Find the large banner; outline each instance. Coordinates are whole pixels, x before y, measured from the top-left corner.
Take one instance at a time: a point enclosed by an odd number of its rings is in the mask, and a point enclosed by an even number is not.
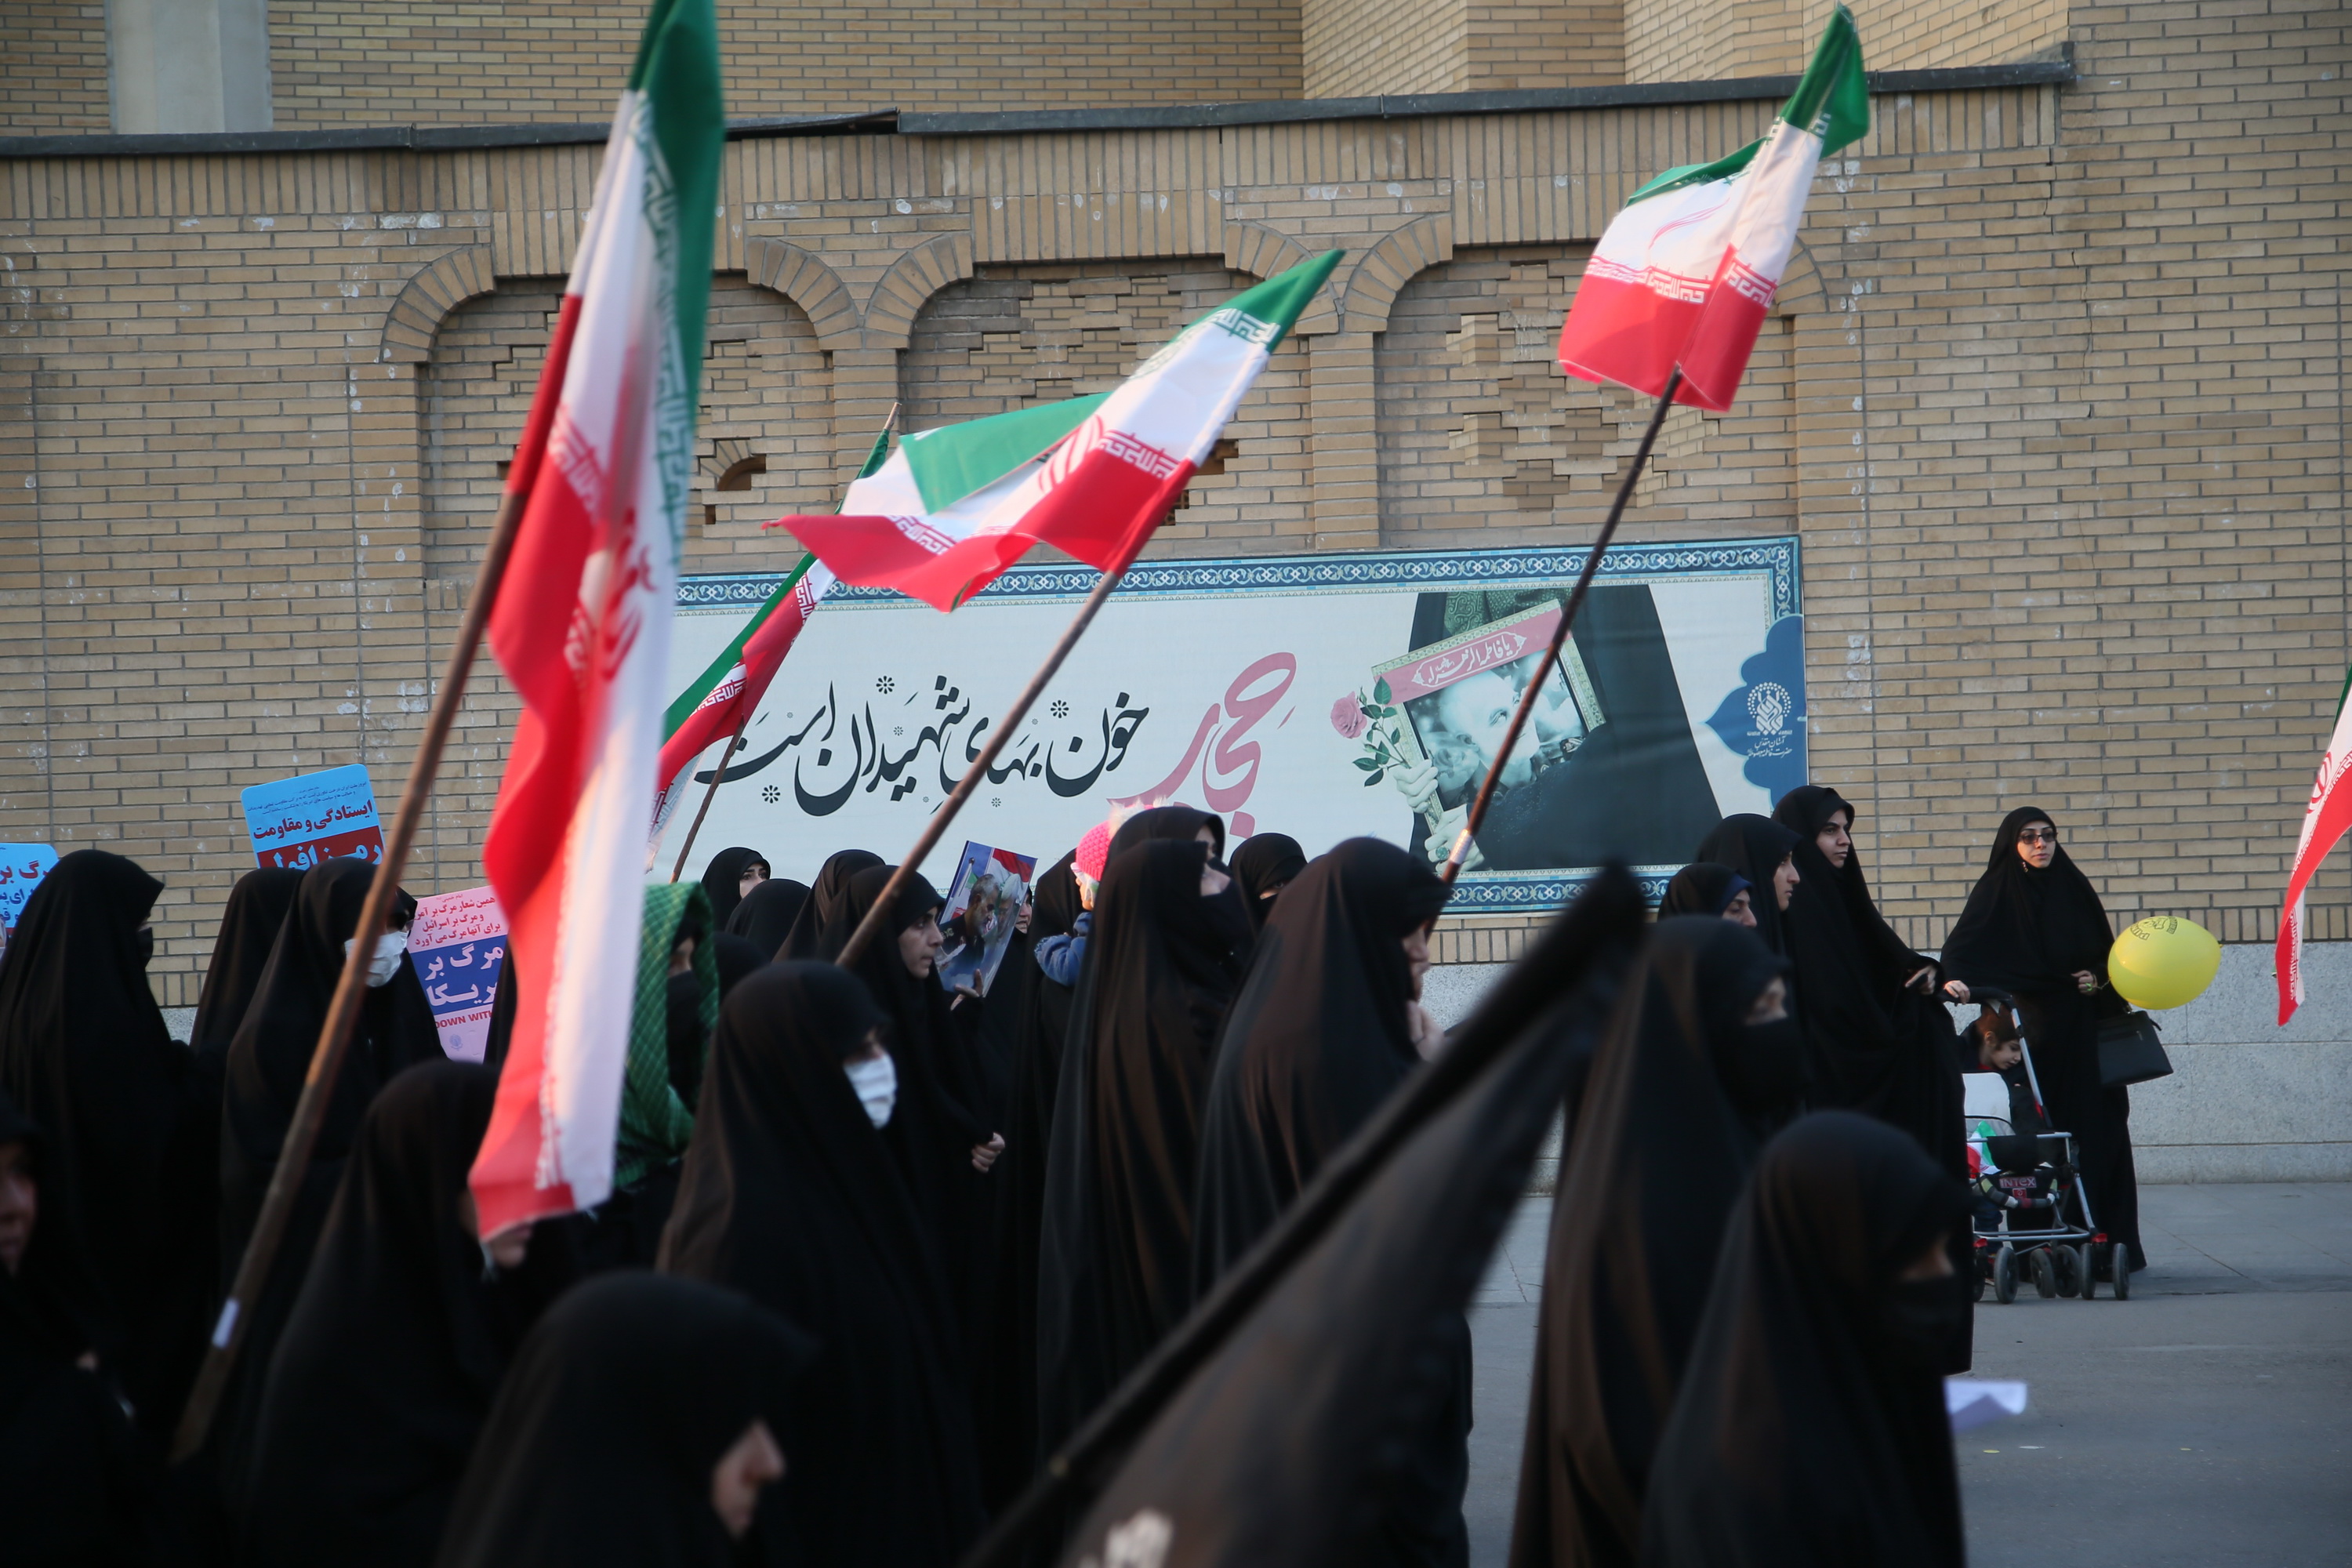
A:
[[[1118,806],[1172,800],[1221,813],[1236,841],[1262,830],[1291,834],[1311,856],[1352,835],[1379,836],[1441,861],[1528,680],[1543,682],[1532,721],[1509,763],[1454,907],[1466,912],[1554,908],[1605,858],[1628,859],[1656,891],[1723,815],[1761,812],[1806,776],[1798,542],[1781,538],[1619,547],[1608,556],[1559,664],[1537,668],[1584,553],[1580,549],[1348,553],[1144,563],[1134,568],[924,871],[944,888],[967,838],[1055,858]],[[746,845],[766,856],[775,874],[807,881],[833,850],[861,847],[895,860],[945,797],[1097,579],[1083,566],[1020,566],[950,616],[886,591],[837,586],[813,617],[733,755],[698,840],[690,875],[722,847]],[[768,574],[681,579],[668,686],[682,689],[781,581]],[[702,760],[655,864],[666,874],[710,779],[715,752]]]

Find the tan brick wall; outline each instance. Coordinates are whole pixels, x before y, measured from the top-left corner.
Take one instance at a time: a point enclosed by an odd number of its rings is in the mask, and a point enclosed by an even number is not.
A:
[[[1779,0],[1622,0],[1624,80],[1634,82],[1708,80],[1801,71],[1830,16],[1831,6]],[[1870,69],[1910,70],[2014,63],[2043,55],[2067,37],[2067,0],[1990,0],[1987,4],[1953,6],[1924,5],[1910,0],[1850,0]]]
[[[769,0],[718,0],[727,111],[738,117],[883,109],[993,110],[1270,100],[1300,95],[1299,8],[1275,0],[1113,6],[1076,0],[1034,0],[981,7],[958,5],[780,5]],[[606,120],[630,65],[646,14],[642,0],[509,0],[494,7],[462,6],[429,0],[282,0],[270,7],[274,118],[277,128]]]
[[[109,76],[103,0],[0,0],[0,132],[32,133],[100,132],[110,130]]]
[[[2080,85],[1880,99],[1874,135],[1824,174],[1747,395],[1730,417],[1678,415],[1628,540],[1796,530],[1803,543],[1815,772],[1855,798],[1873,884],[1917,942],[1939,939],[2007,805],[2042,804],[2119,911],[2190,911],[2234,941],[2264,936],[2347,657],[2343,448],[2344,16],[2279,1],[2223,15],[2168,5],[2074,9]],[[118,844],[168,877],[159,982],[184,995],[245,851],[236,790],[296,770],[364,759],[392,803],[511,438],[596,160],[593,148],[0,163],[0,838]],[[1749,104],[988,138],[840,137],[732,142],[724,174],[707,451],[758,454],[768,469],[689,529],[688,570],[781,561],[752,526],[761,513],[824,501],[895,398],[919,422],[1100,384],[1215,290],[1336,244],[1350,259],[1239,416],[1233,451],[1159,546],[1187,552],[1584,538],[1634,405],[1546,376],[1542,358],[1581,254],[1634,180],[1752,138],[1776,106]],[[485,666],[415,887],[467,885],[507,728],[505,699]],[[2352,935],[2342,857],[2314,894],[2324,935]],[[1479,923],[1446,939],[1447,957],[1507,956],[1513,924]]]
[[[1513,5],[1467,0],[1302,0],[1300,10],[1305,97],[1328,98],[1422,93],[1549,89],[1619,83],[1626,79],[1621,0],[1526,0]]]

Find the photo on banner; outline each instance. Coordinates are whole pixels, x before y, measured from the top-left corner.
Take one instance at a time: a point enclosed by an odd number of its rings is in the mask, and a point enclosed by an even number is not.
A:
[[[496,992],[507,951],[507,925],[492,889],[485,886],[420,899],[408,931],[408,952],[427,998],[444,1053],[453,1059],[478,1063],[484,1059]]]
[[[1538,668],[1585,552],[1569,547],[1146,561],[1136,565],[958,818],[975,844],[1015,844],[1051,860],[1118,808],[1168,802],[1214,811],[1229,824],[1229,847],[1261,830],[1288,833],[1312,856],[1351,836],[1381,837],[1441,864],[1520,693],[1539,678],[1537,721],[1507,764],[1454,908],[1494,912],[1556,908],[1612,857],[1632,864],[1654,896],[1723,815],[1769,810],[1806,775],[1800,546],[1787,537],[1626,546],[1606,555],[1559,666]],[[895,854],[946,797],[1097,579],[1084,566],[1018,566],[950,616],[883,590],[838,587],[812,618],[730,757],[698,845],[766,845],[775,874],[809,881],[830,852],[853,845]],[[682,579],[669,675],[681,690],[774,589],[778,574]],[[951,886],[962,860],[944,847],[921,868],[938,886]],[[692,770],[698,788],[710,784],[716,749]],[[687,825],[667,829],[664,855],[676,857]]]
[[[965,985],[985,996],[991,987],[1028,899],[1037,858],[967,841],[947,894],[941,921],[947,942],[938,964],[940,982],[951,992]]]
[[[357,858],[381,863],[384,838],[371,781],[365,765],[352,764],[248,787],[241,793],[241,801],[257,865],[265,868],[288,868],[301,869],[332,859]]]

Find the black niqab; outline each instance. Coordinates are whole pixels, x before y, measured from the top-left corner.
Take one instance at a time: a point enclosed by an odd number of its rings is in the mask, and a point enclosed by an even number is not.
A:
[[[1514,1568],[1637,1563],[1643,1486],[1703,1310],[1720,1239],[1759,1144],[1753,1123],[1776,1110],[1768,1084],[1801,1072],[1801,1046],[1789,1029],[1748,1028],[1745,1012],[1787,965],[1744,928],[1710,915],[1661,919],[1596,1055],[1555,1194],[1511,1559]],[[1790,1058],[1777,1074],[1764,1056]]]
[[[1308,862],[1297,840],[1282,834],[1261,833],[1249,837],[1234,854],[1230,868],[1251,915],[1254,930],[1262,929],[1280,889],[1302,872]]]
[[[2127,1246],[2132,1268],[2147,1267],[2137,1221],[2136,1170],[2129,1132],[2130,1090],[2105,1087],[2098,1068],[2097,1032],[2101,1020],[2125,1013],[2128,1005],[2105,984],[2112,933],[2099,895],[2060,843],[2047,868],[2030,868],[2017,852],[2019,833],[2029,823],[2056,824],[2039,807],[2023,807],[2008,814],[1995,837],[1989,859],[1941,952],[1947,973],[1966,984],[2005,991],[2014,996],[2050,1122],[2077,1138],[2078,1161],[2099,1228]],[[2072,976],[2085,970],[2099,979],[2101,988],[2086,997]]]
[[[832,966],[783,963],[747,979],[723,1007],[698,1121],[661,1258],[664,1272],[729,1285],[817,1337],[820,1351],[801,1384],[790,1429],[779,1427],[791,1470],[762,1503],[761,1517],[770,1563],[947,1565],[971,1541],[981,1522],[977,1467],[949,1279],[886,1129],[874,1129],[843,1067],[884,1017],[855,979]]]
[[[170,1157],[189,1105],[187,1055],[173,1041],[149,987],[138,934],[163,886],[127,858],[87,848],[61,858],[27,900],[0,966],[0,1085],[44,1135],[39,1223],[50,1281],[152,1434],[169,1430],[172,1385],[184,1366],[189,1302],[174,1276],[184,1261],[163,1226],[169,1209]]]
[[[1037,1373],[1042,1426],[1054,1437],[1066,1436],[1144,1358],[1189,1308],[1200,1129],[1216,1034],[1232,996],[1225,962],[1245,932],[1220,923],[1223,900],[1200,891],[1208,847],[1195,842],[1152,838],[1109,858],[1097,898],[1077,1016],[1056,1097],[1039,1254]]]
[[[745,896],[740,888],[740,879],[747,867],[757,865],[764,868],[770,865],[765,856],[747,847],[732,847],[719,850],[709,861],[700,879],[710,902],[714,925],[719,929],[728,929],[731,914]]]
[[[1734,899],[1742,891],[1749,891],[1751,909],[1756,901],[1751,883],[1730,868],[1715,862],[1702,861],[1683,867],[1669,881],[1657,911],[1662,919],[1681,915],[1699,915],[1721,919]]]
[[[1786,914],[1779,906],[1773,879],[1776,869],[1795,850],[1800,836],[1772,819],[1752,814],[1737,814],[1727,817],[1699,843],[1693,857],[1696,861],[1721,864],[1747,880],[1753,889],[1749,901],[1758,920],[1757,935],[1774,952],[1786,955],[1789,950],[1785,930]]]
[[[723,924],[724,931],[748,939],[771,957],[780,950],[812,893],[803,883],[787,879],[769,879],[743,897]]]
[[[490,1118],[497,1077],[477,1065],[442,1060],[403,1072],[370,1105],[310,1271],[270,1366],[254,1446],[247,1517],[248,1562],[258,1564],[419,1565],[431,1563],[474,1443],[508,1363],[536,1315],[569,1280],[561,1226],[538,1226],[520,1268],[488,1279],[483,1251],[460,1223],[468,1170]]]
[[[864,849],[845,849],[831,855],[821,868],[809,894],[795,915],[782,948],[769,956],[799,961],[833,961],[840,952],[858,922],[848,911],[851,881],[860,873],[884,864],[880,857]]]
[[[1780,1568],[1796,1563],[1856,1568],[1895,1563],[1957,1568],[1965,1560],[1958,1493],[1942,1380],[1929,1366],[1899,1353],[1882,1324],[1896,1276],[1937,1236],[1967,1223],[1964,1193],[1910,1138],[1873,1120],[1833,1110],[1801,1119],[1767,1146],[1731,1221],[1677,1401],[1655,1454],[1644,1510],[1643,1562],[1652,1568]]]
[[[803,1333],[735,1292],[687,1279],[624,1272],[584,1284],[554,1305],[525,1341],[485,1423],[449,1520],[437,1568],[580,1568],[581,1564],[625,1563],[633,1568],[728,1568],[742,1560],[711,1504],[711,1476],[717,1462],[758,1418],[780,1436],[789,1428],[793,1382],[813,1349]],[[804,1456],[793,1448],[787,1461],[797,1474]]]

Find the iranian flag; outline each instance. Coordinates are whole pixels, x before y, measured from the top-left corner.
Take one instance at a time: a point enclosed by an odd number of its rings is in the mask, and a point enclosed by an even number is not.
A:
[[[836,580],[813,555],[805,555],[745,626],[668,708],[656,777],[661,781],[653,818],[653,833],[657,839],[682,796],[694,761],[713,742],[731,739],[740,722],[753,713],[811,614]],[[885,461],[889,438],[887,427],[877,437],[858,477],[872,475]],[[730,759],[723,754],[716,766],[723,769]]]
[[[987,432],[961,426],[909,436],[882,469],[853,485],[839,516],[790,516],[768,526],[786,528],[843,582],[888,587],[949,611],[992,581],[1034,543],[1049,543],[1103,571],[1123,568],[1168,514],[1273,353],[1343,254],[1335,250],[1255,287],[1192,324],[1113,392],[974,422]]]
[[[2301,963],[2306,889],[2326,857],[2352,825],[2352,673],[2348,671],[2330,741],[2320,763],[2309,801],[2283,908],[2274,956],[2279,1026],[2286,1025],[2305,998]]]
[[[1566,374],[1594,382],[1613,380],[1656,397],[1678,363],[1683,372],[1676,402],[1718,411],[1730,409],[1753,346],[1791,252],[1820,160],[1861,138],[1870,128],[1867,87],[1854,18],[1841,5],[1822,37],[1798,87],[1766,137],[1714,163],[1670,169],[1642,186],[1608,226],[1588,265],[1559,340],[1559,361]]]
[[[488,626],[493,650],[524,703],[483,852],[490,883],[508,921],[519,1004],[493,1116],[470,1174],[483,1233],[600,1203],[610,1192],[623,1071],[638,963],[645,846],[665,710],[665,670],[682,518],[689,489],[719,168],[724,132],[712,0],[656,0],[614,122],[535,400],[508,480],[522,518]]]

